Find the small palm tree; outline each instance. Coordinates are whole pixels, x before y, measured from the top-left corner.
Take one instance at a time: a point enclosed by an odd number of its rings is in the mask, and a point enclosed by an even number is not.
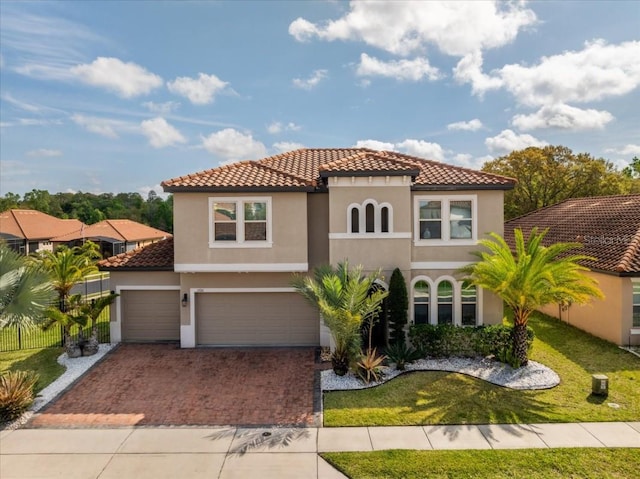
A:
[[[542,241],[547,231],[540,233],[534,228],[526,242],[520,229],[515,229],[515,251],[513,252],[502,237],[494,233],[490,235],[492,239],[481,240],[479,244],[489,250],[474,253],[481,260],[461,269],[472,283],[499,296],[512,311],[514,318],[513,343],[513,352],[520,365],[526,365],[528,360],[527,333],[527,323],[530,316],[534,311],[548,304],[586,304],[593,298],[604,298],[595,281],[583,273],[590,270],[578,263],[582,260],[594,259],[586,255],[570,254],[571,250],[580,247],[580,243],[558,243],[543,247]]]
[[[355,361],[361,351],[361,339],[360,332],[362,323],[375,315],[380,309],[381,302],[388,295],[386,291],[372,291],[372,286],[377,279],[381,278],[381,270],[377,271],[368,275],[364,275],[362,265],[351,269],[347,261],[338,264],[335,269],[330,265],[322,266],[315,269],[313,277],[295,276],[292,282],[293,286],[311,303],[317,307],[331,333],[334,342],[335,348],[332,354],[332,362],[334,370],[338,375],[344,375]]]
[[[0,244],[0,328],[14,326],[31,327],[44,317],[44,313],[54,298],[55,294],[47,272],[37,265],[27,261],[25,257],[17,253],[4,244]]]
[[[57,248],[55,252],[46,251],[38,253],[36,260],[49,272],[53,286],[59,297],[60,310],[64,312],[69,307],[68,303],[71,290],[73,286],[83,281],[85,277],[98,271],[95,261],[99,256],[96,243],[88,242],[81,247],[77,247],[70,248],[63,246]]]

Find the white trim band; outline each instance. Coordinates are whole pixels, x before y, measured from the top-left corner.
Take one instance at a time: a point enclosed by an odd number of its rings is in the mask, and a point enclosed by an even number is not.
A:
[[[193,264],[174,264],[174,271],[177,273],[190,273],[213,272],[306,272],[309,268],[308,263],[228,263],[230,264],[218,263],[211,264],[205,263],[197,263]]]
[[[360,233],[329,233],[329,239],[332,240],[339,239],[337,240],[350,239],[364,240],[371,239],[411,239],[412,236],[411,232],[384,233],[367,233],[364,232]]]
[[[432,261],[430,262],[412,262],[410,266],[412,270],[441,270],[458,269],[473,263],[469,261]]]

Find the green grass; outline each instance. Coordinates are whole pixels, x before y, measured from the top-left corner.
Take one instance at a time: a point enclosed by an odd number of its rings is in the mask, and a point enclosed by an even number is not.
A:
[[[584,449],[549,449],[442,451],[412,451],[396,450],[359,453],[327,453],[321,454],[325,459],[352,479],[372,479],[401,478],[405,479],[474,478],[509,479],[524,477],[531,479],[587,479],[591,478],[624,479],[638,476],[638,449]]]
[[[539,391],[517,391],[490,384],[484,381],[459,374],[443,372],[416,372],[403,375],[383,385],[366,390],[329,392],[324,394],[324,422],[326,426],[353,426],[449,424],[518,423],[608,421],[637,421],[640,416],[640,359],[614,345],[552,318],[536,315],[529,321],[536,334],[531,358],[555,370],[561,378],[561,384],[555,388]],[[606,399],[591,395],[591,375],[595,373],[603,373],[609,377],[609,395]],[[611,408],[608,403],[616,403],[620,408]]]
[[[63,352],[63,348],[45,348],[41,349],[34,349],[5,352],[0,352],[0,372],[4,372],[8,370],[33,370],[39,375],[39,379],[34,389],[35,394],[39,392],[56,379],[65,371],[64,367],[57,363],[57,359]]]

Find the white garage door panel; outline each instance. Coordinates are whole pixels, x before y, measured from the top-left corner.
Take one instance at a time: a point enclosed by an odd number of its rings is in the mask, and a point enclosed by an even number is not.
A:
[[[296,345],[319,345],[319,324],[318,313],[298,293],[205,293],[196,295],[196,327],[198,345],[253,345],[257,346]]]
[[[180,339],[180,306],[179,291],[170,290],[166,291],[125,291],[121,291],[122,325],[122,341],[163,341]]]

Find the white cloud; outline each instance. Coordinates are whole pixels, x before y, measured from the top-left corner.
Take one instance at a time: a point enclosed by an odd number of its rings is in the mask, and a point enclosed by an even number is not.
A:
[[[162,186],[159,184],[157,184],[153,186],[144,186],[137,188],[137,192],[140,193],[143,199],[147,199],[151,191],[155,192],[156,196],[166,200],[170,193],[165,193]]]
[[[419,57],[412,60],[404,59],[386,62],[362,53],[359,63],[356,70],[356,74],[362,77],[379,76],[392,78],[402,81],[412,81],[416,82],[426,78],[430,80],[437,80],[440,76],[438,69],[431,66],[426,58]]]
[[[254,139],[251,134],[245,134],[231,128],[226,128],[202,138],[203,147],[208,151],[227,160],[234,161],[249,159],[255,160],[266,156],[267,150],[264,144]]]
[[[297,41],[308,41],[314,38],[327,41],[342,40],[360,41],[391,53],[404,56],[417,51],[423,51],[429,44],[437,46],[443,53],[454,56],[463,56],[475,51],[498,47],[511,43],[522,28],[535,24],[537,20],[534,12],[526,7],[524,2],[502,2],[496,1],[470,2],[434,1],[363,1],[350,3],[349,12],[339,19],[316,24],[300,17],[290,24],[289,32]]]
[[[476,131],[481,129],[483,126],[482,122],[478,119],[473,119],[469,121],[461,121],[448,124],[446,128],[449,130]]]
[[[509,153],[516,150],[520,150],[532,146],[540,147],[548,145],[548,143],[527,134],[517,134],[508,128],[494,137],[485,138],[485,144],[491,153]]]
[[[83,82],[94,86],[103,87],[116,93],[120,96],[125,98],[129,98],[149,93],[163,84],[161,77],[150,72],[144,68],[132,62],[124,62],[117,58],[109,57],[99,57],[90,64],[83,64],[70,68],[70,72]]]
[[[488,91],[497,89],[503,87],[503,80],[498,77],[492,77],[482,72],[483,58],[481,52],[477,51],[465,55],[458,63],[454,69],[454,78],[460,83],[470,83],[472,86],[472,92],[481,97]]]
[[[140,124],[142,132],[149,140],[150,145],[155,148],[163,148],[169,146],[173,146],[179,143],[185,143],[186,139],[176,128],[171,125],[162,117],[157,117],[152,119],[143,121]]]
[[[172,112],[178,109],[181,103],[173,101],[169,101],[161,103],[151,102],[153,101],[149,101],[142,104],[142,105],[147,108],[150,112],[161,115],[167,115]]]
[[[553,128],[577,131],[581,130],[598,129],[602,129],[615,118],[608,111],[600,111],[593,109],[582,109],[563,104],[557,104],[555,105],[545,106],[536,112],[529,115],[517,115],[513,117],[512,124],[521,130],[526,131],[545,128]]]
[[[62,151],[60,150],[40,148],[40,149],[31,150],[26,153],[27,156],[34,157],[59,157],[63,155]]]
[[[433,160],[442,161],[445,159],[445,152],[439,144],[427,142],[422,140],[410,139],[405,139],[404,141],[395,143],[378,141],[378,140],[369,139],[365,140],[358,140],[355,145],[356,148],[366,148],[383,151],[393,151],[402,152],[410,155]]]
[[[445,157],[445,153],[440,144],[428,142],[421,140],[407,139],[402,142],[396,144],[397,149],[411,155],[431,160],[444,161]]]
[[[383,142],[376,140],[369,139],[367,140],[358,140],[355,145],[356,148],[367,148],[375,150],[384,151],[393,151],[395,148],[395,144],[387,142]]]
[[[310,77],[305,79],[297,78],[293,79],[292,83],[295,87],[306,90],[311,90],[317,86],[323,80],[328,77],[328,71],[324,69],[318,69],[313,72]]]
[[[298,131],[302,128],[300,126],[292,122],[289,122],[285,124],[281,122],[275,121],[267,126],[268,133],[273,134],[278,134],[284,131]]]
[[[276,150],[278,153],[282,153],[303,148],[305,148],[304,144],[293,142],[277,142],[272,145],[274,150]]]
[[[167,87],[171,92],[188,98],[193,104],[200,105],[210,104],[214,101],[215,95],[225,90],[228,83],[219,79],[215,74],[208,75],[200,72],[197,78],[183,77],[177,77],[174,81],[167,83]]]
[[[640,155],[640,145],[628,144],[621,148],[614,148],[606,149],[605,152],[610,153],[615,153],[621,155]]]
[[[119,137],[119,132],[129,131],[138,131],[139,128],[135,125],[122,121],[82,115],[80,114],[75,114],[70,118],[73,122],[91,132],[98,134],[107,138],[115,139]]]

